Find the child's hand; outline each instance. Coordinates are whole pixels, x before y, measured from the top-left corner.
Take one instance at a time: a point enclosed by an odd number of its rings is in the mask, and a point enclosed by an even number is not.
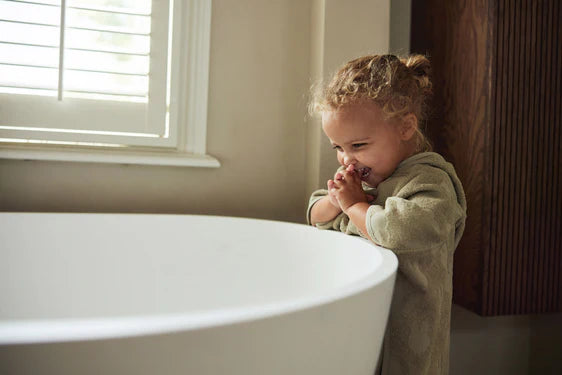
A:
[[[369,202],[373,200],[373,196],[365,194],[361,184],[361,180],[353,165],[349,165],[344,171],[336,173],[334,180],[328,180],[328,189],[331,203],[334,198],[341,210],[345,212],[350,207],[356,203],[361,202]]]
[[[344,176],[340,172],[336,172],[333,180],[328,180],[327,182],[328,192],[328,196],[330,203],[339,209],[341,209],[341,208],[336,196],[335,191],[333,188],[334,186],[334,181],[335,180],[342,179],[343,177]]]
[[[328,193],[329,191],[328,197],[331,204],[339,209],[341,209],[339,203],[335,194],[335,191],[330,187],[333,186],[333,180],[328,180]]]

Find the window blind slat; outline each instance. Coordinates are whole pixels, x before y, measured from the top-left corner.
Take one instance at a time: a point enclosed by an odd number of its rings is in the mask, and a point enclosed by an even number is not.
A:
[[[69,50],[67,48],[66,53],[67,69],[85,70],[102,72],[106,72],[139,75],[148,75],[149,71],[149,56],[128,55],[124,54],[93,51]]]
[[[89,92],[100,94],[106,93],[113,95],[117,95],[121,94],[139,96],[146,96],[148,88],[148,76],[133,76],[118,74],[89,72],[85,71],[65,70],[65,77],[66,81],[65,89],[74,91]]]
[[[0,43],[0,64],[5,64],[16,65],[45,67],[58,68],[58,49],[51,47],[36,46],[16,44]]]
[[[18,44],[24,44],[45,46],[58,47],[59,43],[59,26],[44,26],[38,25],[13,23],[0,21],[0,37],[3,42]]]
[[[4,86],[28,88],[32,88],[56,90],[58,86],[58,69],[54,68],[21,66],[4,65],[0,63],[0,85]]]
[[[102,32],[74,29],[71,28],[67,30],[67,48],[86,49],[97,51],[122,53],[145,54],[150,54],[150,37],[148,36],[118,34],[109,32]]]
[[[133,0],[122,0],[117,3],[115,2],[109,2],[106,0],[68,0],[68,7],[77,8],[82,8],[102,10],[126,13],[131,13],[136,14],[147,15],[151,14],[152,6],[152,2]]]
[[[150,15],[137,15],[123,14],[99,11],[75,9],[69,8],[67,11],[68,20],[67,21],[67,27],[72,27],[100,31],[110,31],[131,34],[135,34],[146,35],[150,34]]]
[[[3,0],[1,1],[8,2],[13,2],[31,4],[51,5],[52,6],[60,6],[60,4],[61,0]]]
[[[78,51],[87,52],[104,53],[113,54],[123,56],[134,56],[145,57],[149,57],[149,53],[140,53],[120,52],[110,51],[98,49],[99,50],[95,50],[83,48],[68,48],[67,46],[66,50],[68,54],[69,51]]]
[[[9,1],[2,0],[0,3],[0,14],[2,19],[10,21],[26,22],[27,23],[49,25],[58,26],[59,24],[60,7],[56,6]]]
[[[110,7],[110,6],[93,7],[88,4],[83,6],[68,6],[69,9],[73,9],[87,11],[98,11],[106,13],[110,13],[123,15],[146,16],[150,16],[150,11],[145,12],[141,10],[141,12],[123,8]]]
[[[2,93],[9,94],[27,95],[32,96],[56,96],[57,91],[53,89],[45,89],[34,87],[14,87],[6,85],[0,85],[0,90]]]

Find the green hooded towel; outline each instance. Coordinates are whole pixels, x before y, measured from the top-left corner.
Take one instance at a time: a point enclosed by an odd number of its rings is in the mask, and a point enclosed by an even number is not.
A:
[[[453,255],[464,230],[466,215],[466,201],[464,191],[452,165],[444,160],[438,153],[424,152],[413,156],[401,162],[393,174],[374,189],[364,186],[366,192],[376,197],[367,211],[366,224],[368,235],[379,245],[393,251],[398,257],[399,265],[392,305],[385,338],[382,360],[382,374],[402,375],[409,374],[448,374],[450,317],[452,298]],[[331,221],[317,224],[317,228],[336,230],[349,234],[364,236],[345,214],[341,213]],[[315,202],[328,194],[327,190],[318,190],[311,195],[307,216],[310,224],[310,210]]]

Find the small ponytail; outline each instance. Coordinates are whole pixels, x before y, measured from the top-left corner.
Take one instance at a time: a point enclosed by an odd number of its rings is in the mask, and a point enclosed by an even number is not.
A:
[[[410,70],[414,76],[417,81],[420,88],[426,95],[430,95],[432,93],[431,70],[431,65],[429,60],[425,56],[421,55],[413,55],[401,60]]]

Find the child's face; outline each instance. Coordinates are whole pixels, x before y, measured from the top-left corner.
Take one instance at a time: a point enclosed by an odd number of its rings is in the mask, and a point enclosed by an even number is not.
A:
[[[361,179],[371,187],[377,187],[379,183],[389,177],[403,160],[412,155],[415,149],[410,142],[413,132],[405,130],[404,125],[391,123],[384,119],[382,111],[378,105],[371,103],[363,103],[350,105],[336,111],[327,111],[322,113],[322,126],[324,131],[337,151],[337,158],[341,165],[346,167],[353,163],[356,171],[361,172]]]

